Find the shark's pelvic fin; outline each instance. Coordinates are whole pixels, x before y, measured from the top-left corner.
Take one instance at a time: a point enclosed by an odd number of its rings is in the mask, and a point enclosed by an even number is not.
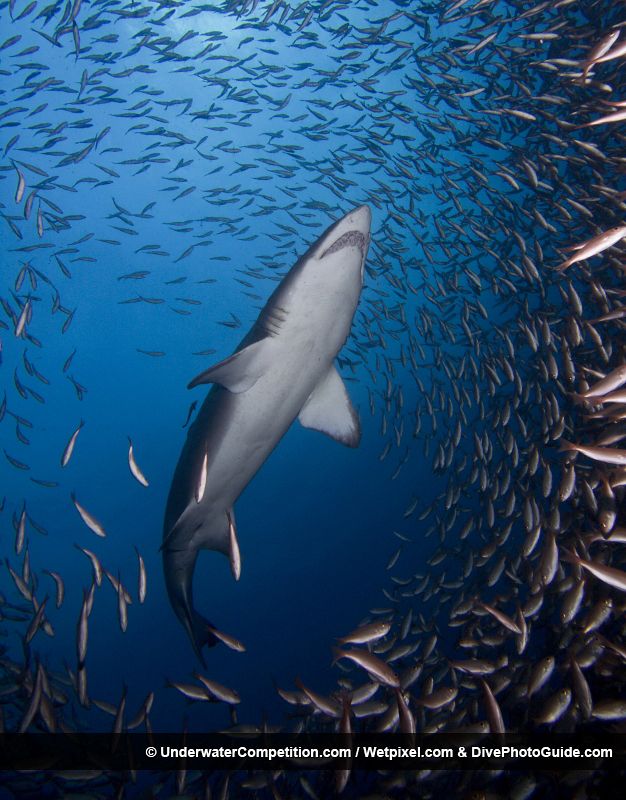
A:
[[[361,433],[359,417],[351,402],[344,384],[334,365],[331,364],[329,370],[317,385],[307,400],[298,417],[304,427],[314,429],[325,433],[334,439],[350,447],[357,447],[360,441]]]
[[[212,633],[213,625],[191,606],[188,612],[188,621],[186,626],[190,636],[194,650],[201,663],[206,667],[206,663],[202,651],[203,646],[213,647],[217,644],[218,638]]]
[[[230,528],[234,526],[234,516],[232,508],[225,514],[212,517],[204,517],[194,497],[187,505],[161,544],[160,550],[171,550],[186,549],[189,543],[185,540],[181,549],[178,540],[180,535],[189,533],[190,528],[193,532],[193,538],[196,547],[220,552],[232,560],[232,534]],[[236,531],[234,535],[236,540]]]
[[[189,504],[183,511],[173,526],[164,538],[159,549],[161,551],[168,549],[177,549],[175,545],[177,536],[183,529],[189,514],[191,506]]]
[[[188,388],[190,389],[202,384],[216,383],[236,394],[242,393],[251,388],[272,364],[273,352],[272,341],[269,336],[248,346],[201,373],[188,384]]]

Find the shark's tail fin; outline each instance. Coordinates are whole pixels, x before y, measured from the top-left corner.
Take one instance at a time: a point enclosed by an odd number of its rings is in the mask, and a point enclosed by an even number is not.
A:
[[[202,651],[203,646],[213,647],[217,644],[219,640],[211,631],[213,625],[198,612],[193,607],[190,611],[189,628],[189,633],[195,653],[204,667],[206,664]]]
[[[173,610],[182,624],[191,642],[198,659],[205,665],[201,649],[206,645],[212,648],[218,640],[211,631],[212,625],[195,609],[193,600],[192,579],[197,556],[197,549],[190,547],[183,549],[173,549],[167,546],[162,549],[165,580],[168,593]]]

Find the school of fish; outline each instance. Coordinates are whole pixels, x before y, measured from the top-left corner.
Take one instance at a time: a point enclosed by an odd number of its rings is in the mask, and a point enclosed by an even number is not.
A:
[[[211,307],[213,286],[227,273],[250,306],[265,302],[272,286],[328,225],[360,205],[372,208],[372,225],[362,293],[348,341],[335,360],[343,377],[365,386],[370,400],[360,424],[378,427],[390,480],[415,473],[415,492],[398,512],[380,602],[327,650],[337,675],[336,691],[322,693],[298,679],[277,689],[286,709],[283,730],[503,733],[509,731],[626,731],[626,513],[626,289],[623,284],[626,229],[624,156],[626,21],[620,4],[597,0],[524,3],[519,0],[304,2],[232,0],[222,3],[9,0],[0,4],[0,208],[3,250],[0,331],[0,427],[9,495],[1,499],[4,578],[0,595],[0,628],[20,636],[0,648],[0,730],[61,732],[87,728],[94,708],[110,716],[112,730],[151,730],[150,713],[164,688],[152,687],[140,698],[91,696],[88,679],[90,614],[104,592],[113,592],[120,630],[133,636],[133,602],[144,603],[151,588],[143,554],[136,549],[134,577],[123,577],[107,546],[109,511],[97,491],[102,469],[94,458],[88,496],[71,484],[73,459],[100,421],[79,411],[90,385],[80,376],[88,358],[73,332],[93,286],[103,279],[117,287],[119,311],[147,320],[127,350],[162,364],[177,356],[163,331],[177,316],[206,332],[211,324],[239,329],[240,317]],[[151,796],[321,798],[331,796],[436,797],[448,788],[460,797],[531,798],[555,793],[549,772],[380,772],[363,779],[344,769],[333,772],[154,773]],[[85,557],[79,606],[68,607],[61,558],[48,568],[33,567],[46,525],[44,496],[72,511],[76,524],[67,546]],[[81,796],[100,797],[105,786],[132,797],[133,773],[124,779],[96,770],[82,776],[15,773],[4,781],[15,797],[36,795],[47,779],[63,794],[79,781]],[[201,672],[168,684],[190,701],[226,704],[235,730],[260,730],[262,721],[237,719],[240,690],[213,680],[209,653]],[[154,490],[144,440],[131,430],[115,446],[138,492]],[[600,763],[597,770],[560,775],[563,797],[600,797],[609,789]],[[54,663],[43,654],[62,614],[76,621],[75,650]],[[64,434],[53,454],[36,445],[51,407]],[[213,644],[243,653],[246,646],[216,621],[205,632]],[[224,521],[235,577],[242,565],[230,512]],[[422,471],[434,474],[440,491],[430,498],[419,492]],[[181,243],[175,252],[157,244],[162,231]],[[202,498],[206,489],[206,456],[194,491]],[[262,218],[268,237],[251,232],[250,218]],[[132,175],[137,196],[115,189]],[[237,247],[249,255],[251,267],[236,264]],[[96,216],[111,232],[93,231]]]

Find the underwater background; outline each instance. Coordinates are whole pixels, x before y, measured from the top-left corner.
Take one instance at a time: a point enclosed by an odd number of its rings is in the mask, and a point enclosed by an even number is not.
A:
[[[276,689],[296,691],[295,679],[325,696],[368,680],[368,672],[332,662],[335,640],[374,618],[390,621],[391,634],[373,649],[401,674],[420,664],[421,676],[406,690],[419,730],[454,730],[486,719],[482,681],[449,661],[482,657],[508,729],[572,730],[624,719],[623,587],[608,584],[555,555],[559,547],[588,558],[577,537],[595,533],[607,466],[577,456],[575,488],[563,489],[574,468],[559,450],[559,439],[593,442],[606,427],[621,431],[621,417],[591,421],[572,396],[623,363],[620,244],[557,273],[572,247],[624,222],[620,123],[583,127],[620,107],[620,60],[597,60],[621,43],[622,7],[604,2],[229,2],[15,2],[0,4],[1,413],[1,614],[4,728],[19,729],[40,663],[62,690],[52,702],[54,720],[88,731],[109,731],[122,697],[130,720],[153,691],[149,722],[153,731],[219,731],[243,723],[287,729],[314,715],[310,701],[290,706]],[[187,429],[191,401],[202,403],[208,387],[185,388],[195,375],[233,353],[280,279],[331,223],[363,203],[372,209],[372,223],[364,286],[350,336],[336,362],[362,423],[362,442],[354,451],[295,422],[235,505],[243,574],[237,583],[222,555],[201,551],[194,577],[195,605],[216,627],[244,643],[245,653],[220,645],[206,651],[203,669],[167,599],[160,551],[166,498]],[[106,570],[89,615],[84,702],[77,689],[77,627],[96,571],[84,547]],[[240,694],[241,703],[192,702],[170,683],[192,684],[197,670]],[[587,714],[573,658],[577,656],[595,702],[613,703],[609,716]],[[548,656],[557,667],[529,704],[528,685],[536,665]],[[524,617],[525,638],[499,623],[480,603]],[[598,543],[589,558],[620,568],[620,544]],[[457,698],[430,709],[419,701],[441,686],[457,686]],[[565,623],[560,616],[565,595],[581,588],[575,616]],[[621,483],[613,480],[613,526],[621,522]],[[384,790],[396,797],[418,791],[409,778]],[[118,580],[128,594],[126,631],[120,625]],[[129,438],[148,487],[129,471]],[[73,499],[107,532],[103,538],[86,525]],[[138,601],[139,553],[145,564],[148,592]],[[613,31],[613,40],[595,61],[588,53]],[[357,724],[375,731],[384,707]],[[549,705],[562,691],[570,692],[564,710]],[[82,424],[65,467],[61,462],[71,436]],[[45,617],[30,625],[46,597]],[[30,730],[50,728],[40,715]],[[57,608],[59,579],[66,594]]]

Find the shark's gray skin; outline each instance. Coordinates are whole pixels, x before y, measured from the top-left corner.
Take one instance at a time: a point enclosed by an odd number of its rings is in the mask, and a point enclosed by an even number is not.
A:
[[[353,448],[360,442],[360,423],[333,362],[348,336],[363,284],[364,265],[370,237],[371,211],[365,204],[355,209],[331,226],[292,267],[265,305],[258,318],[233,355],[201,374],[189,384],[189,389],[204,383],[213,385],[187,435],[172,481],[165,514],[162,550],[166,584],[172,607],[186,630],[201,661],[203,645],[217,643],[210,624],[193,608],[192,579],[199,547],[219,551],[229,557],[235,578],[239,578],[240,560],[233,509],[236,500],[297,417],[305,427],[316,429]]]

